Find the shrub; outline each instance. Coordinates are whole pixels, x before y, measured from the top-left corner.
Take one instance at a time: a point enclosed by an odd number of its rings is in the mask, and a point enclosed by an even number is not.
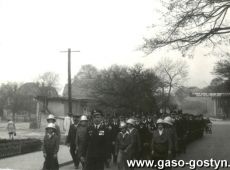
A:
[[[8,157],[9,156],[13,156],[15,155],[27,153],[36,151],[41,150],[41,148],[42,142],[38,139],[32,139],[28,138],[30,139],[18,139],[14,140],[2,139],[0,141],[0,158]]]

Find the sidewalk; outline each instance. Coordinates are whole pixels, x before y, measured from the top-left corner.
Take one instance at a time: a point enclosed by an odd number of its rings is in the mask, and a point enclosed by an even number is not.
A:
[[[75,170],[74,164],[73,163],[65,166],[60,167],[59,170]],[[113,166],[110,168],[105,168],[105,170],[117,170],[117,167]],[[81,168],[80,166],[78,170],[81,170]],[[140,170],[141,170],[141,169],[140,168]]]
[[[74,164],[73,163],[65,166],[60,167],[59,170],[75,170]],[[105,168],[105,170],[117,170],[118,169],[117,166],[113,165],[113,166],[109,168]],[[150,168],[144,169],[146,168],[135,168],[135,170],[150,170]],[[81,166],[80,168],[77,170],[81,170]]]
[[[39,152],[36,152],[20,155],[7,158],[4,158],[0,160],[0,170],[2,169],[17,170],[41,170],[43,165],[44,159],[42,151],[37,151]],[[64,164],[71,161],[72,160],[71,156],[69,152],[69,148],[67,146],[61,145],[58,153],[58,158],[59,164]]]

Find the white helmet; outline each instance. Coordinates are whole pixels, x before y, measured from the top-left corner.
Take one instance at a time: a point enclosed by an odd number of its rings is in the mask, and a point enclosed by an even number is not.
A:
[[[47,120],[51,119],[56,120],[53,114],[49,114],[47,118]]]
[[[168,116],[164,118],[164,121],[166,124],[173,125],[172,121],[173,123],[173,121],[171,117]]]
[[[47,130],[49,128],[56,129],[55,124],[53,123],[49,123],[46,128]]]
[[[156,123],[158,124],[162,124],[165,123],[163,119],[159,118],[161,119],[158,119]]]
[[[135,120],[131,118],[127,120],[126,123],[128,124],[135,125]]]
[[[121,122],[120,124],[120,128],[124,128],[126,125],[126,123],[125,122]]]
[[[87,119],[88,121],[87,116],[83,115],[80,117],[80,121],[87,121]]]

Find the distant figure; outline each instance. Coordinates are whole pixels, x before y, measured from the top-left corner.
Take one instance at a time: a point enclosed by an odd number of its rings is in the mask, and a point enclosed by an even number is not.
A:
[[[69,113],[68,115],[64,117],[64,119],[63,128],[65,132],[65,136],[68,136],[69,131],[71,124],[75,123],[73,122],[73,118]]]
[[[9,136],[10,137],[8,138],[13,140],[14,138],[15,135],[16,137],[16,128],[14,122],[10,120],[8,120],[7,127],[8,132]]]
[[[58,170],[59,168],[58,160],[57,156],[59,149],[59,138],[56,133],[55,123],[49,123],[46,128],[46,132],[43,143],[43,148],[42,148],[45,161],[43,166],[43,170]]]

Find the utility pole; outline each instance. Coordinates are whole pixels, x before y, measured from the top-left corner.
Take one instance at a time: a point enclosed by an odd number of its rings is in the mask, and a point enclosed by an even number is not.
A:
[[[68,54],[68,101],[69,109],[68,114],[70,115],[74,114],[72,112],[72,93],[71,78],[71,53],[74,52],[81,52],[79,51],[71,51],[70,47],[67,51],[60,51],[63,52],[67,52]]]

